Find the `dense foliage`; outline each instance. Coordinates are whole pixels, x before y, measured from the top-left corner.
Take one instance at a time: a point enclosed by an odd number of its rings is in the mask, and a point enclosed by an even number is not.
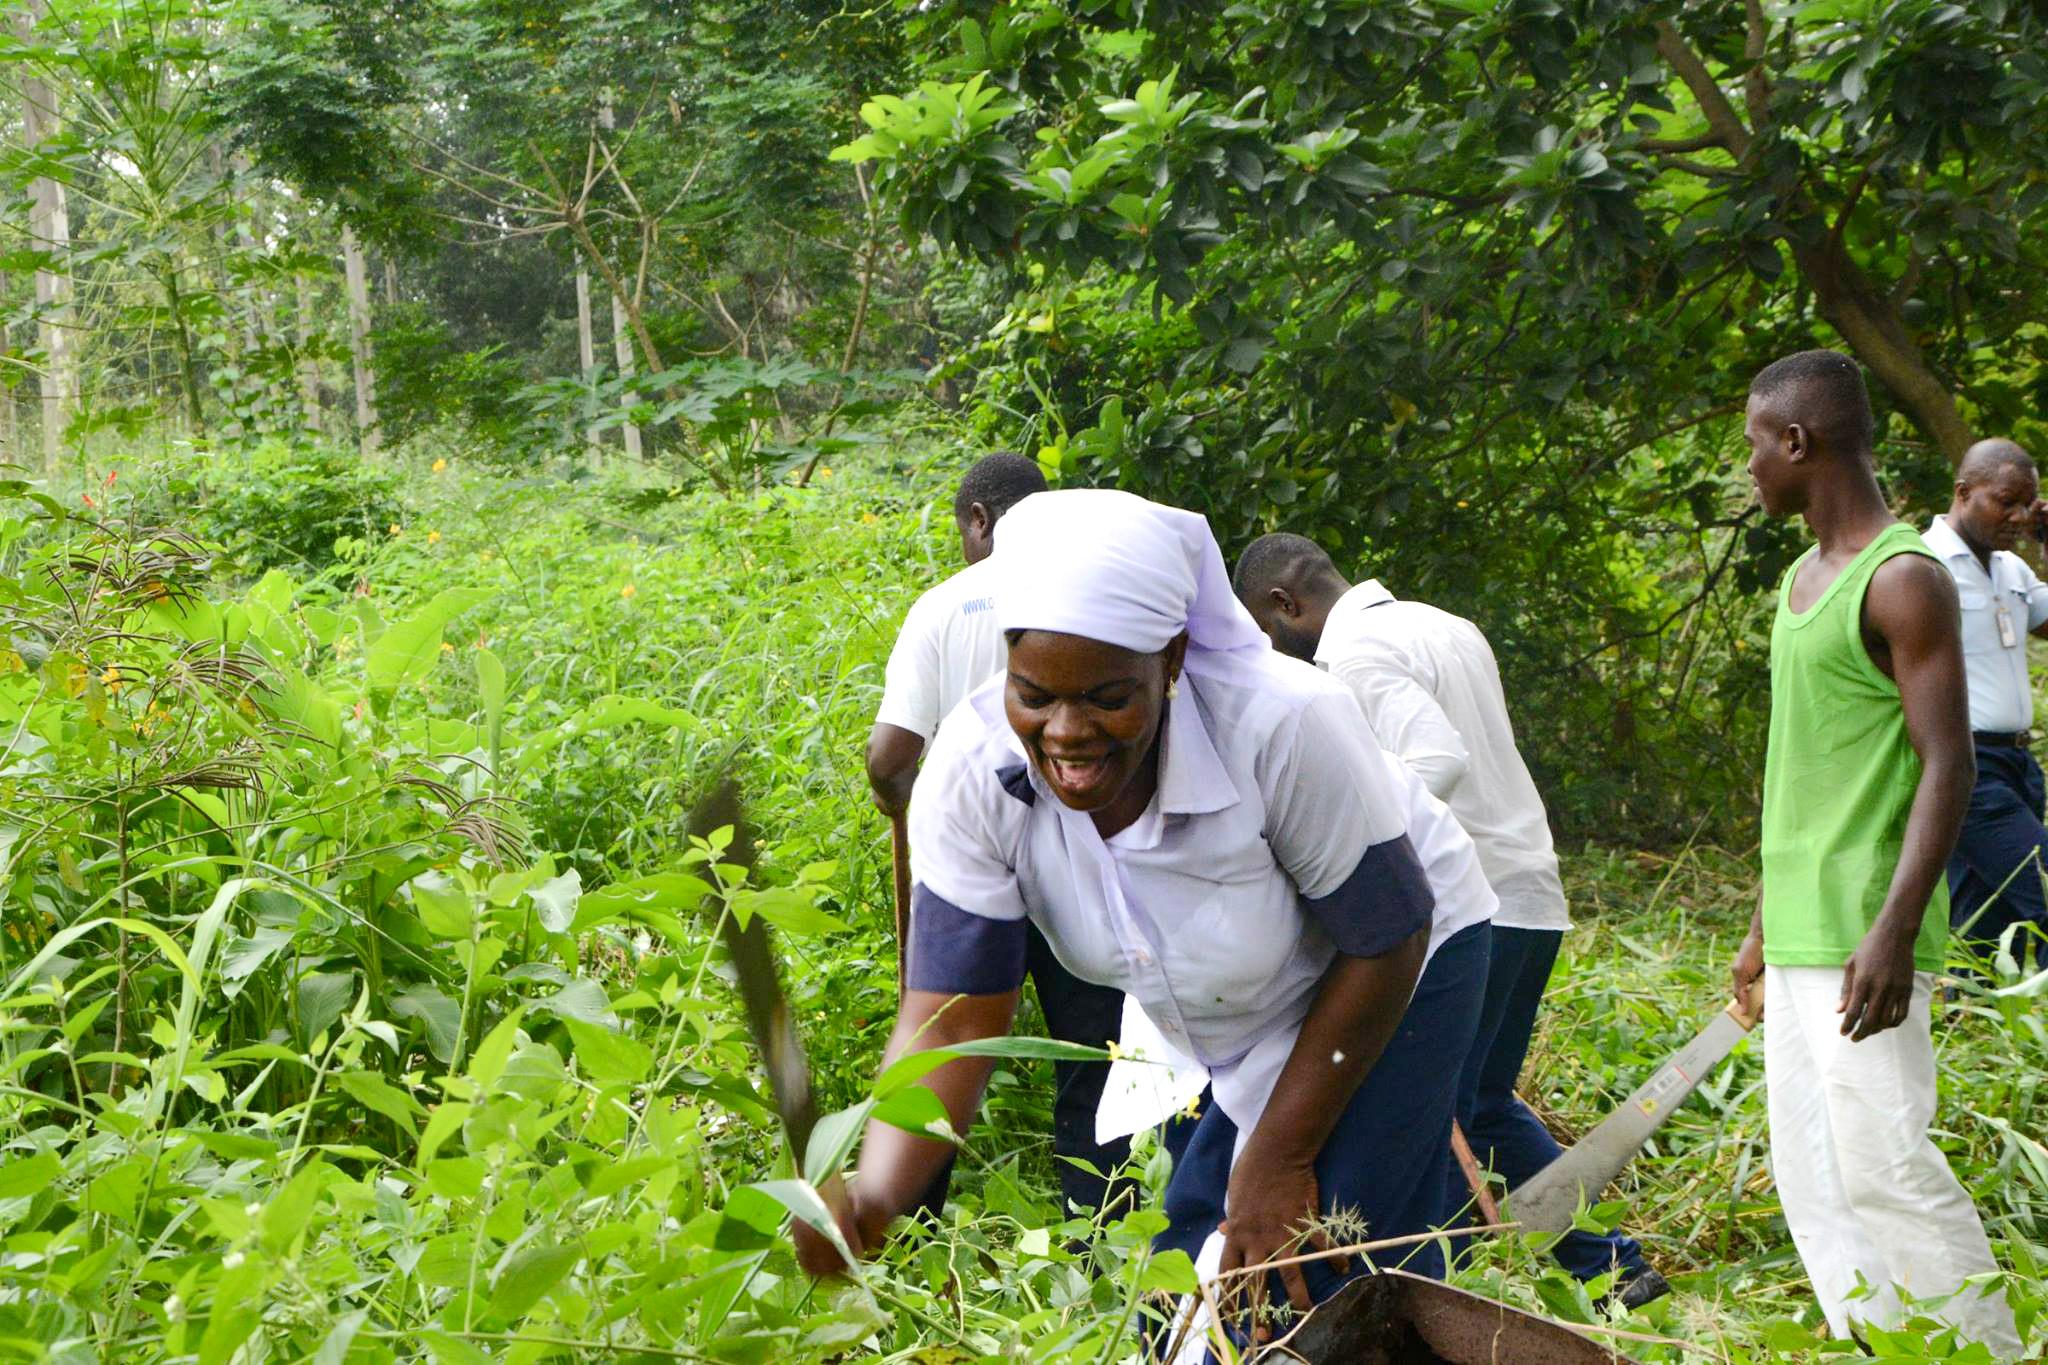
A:
[[[424,459],[381,485],[391,522],[338,534],[325,565],[226,557],[177,522],[223,534],[242,523],[239,485],[194,479],[185,463],[128,465],[65,505],[15,483],[0,524],[0,811],[7,930],[0,941],[1,1110],[10,1140],[0,1167],[0,1343],[34,1358],[433,1360],[875,1358],[924,1350],[1073,1362],[1128,1357],[1158,1291],[1186,1285],[1186,1264],[1148,1258],[1149,1209],[1101,1231],[1061,1222],[1051,1200],[1048,1076],[1027,1042],[998,1075],[944,1225],[906,1236],[859,1284],[811,1291],[776,1234],[789,1209],[813,1209],[785,1161],[710,926],[720,913],[758,914],[774,925],[828,1108],[855,1106],[812,1145],[811,1178],[845,1160],[854,1120],[871,1109],[915,1127],[932,1118],[903,1073],[871,1080],[893,997],[885,831],[864,800],[857,758],[894,619],[952,555],[942,516],[953,459],[822,468],[814,488],[746,501],[535,481]],[[1695,849],[1674,857],[1587,854],[1571,864],[1578,922],[1526,1088],[1562,1131],[1589,1124],[1710,1011],[1752,887],[1743,862]],[[1649,1315],[1614,1325],[1640,1359],[1764,1360],[1820,1345],[1764,1169],[1758,1061],[1752,1052],[1712,1079],[1604,1212],[1626,1217],[1682,1291]],[[2032,1321],[2048,1188],[2038,1076],[2048,1050],[2027,998],[1970,986],[1945,1031],[1945,1138],[1986,1210]],[[681,836],[682,813],[733,745],[763,852],[748,878]],[[1463,1282],[1573,1320],[1605,1324],[1580,1287],[1511,1238],[1488,1244]],[[1908,1359],[1947,1358],[1936,1333],[1906,1332]],[[317,489],[320,463],[251,472]],[[1154,1193],[1164,1165],[1140,1153]]]

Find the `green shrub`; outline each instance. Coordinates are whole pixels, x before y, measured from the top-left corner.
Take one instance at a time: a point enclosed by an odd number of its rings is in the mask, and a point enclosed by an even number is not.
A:
[[[355,451],[331,447],[298,447],[269,442],[242,456],[222,456],[167,478],[161,491],[163,520],[226,547],[237,568],[253,575],[274,568],[316,573],[335,562],[337,540],[380,532],[401,517],[402,507],[392,470],[365,462]]]

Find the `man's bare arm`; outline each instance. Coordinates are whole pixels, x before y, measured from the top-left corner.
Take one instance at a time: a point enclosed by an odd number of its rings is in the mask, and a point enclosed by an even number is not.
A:
[[[1974,781],[1974,757],[1968,719],[1958,602],[1953,580],[1941,565],[1920,555],[1899,555],[1879,567],[1866,592],[1863,608],[1864,626],[1883,650],[1873,656],[1898,684],[1910,742],[1922,763],[1922,772],[1907,819],[1901,855],[1877,920],[1844,970],[1842,1032],[1858,1040],[1903,1022],[1910,1006],[1914,945],[1928,905],[1960,831]]]
[[[866,751],[866,770],[875,805],[892,818],[899,818],[906,812],[925,742],[924,738],[912,731],[884,722],[877,722],[872,728]]]

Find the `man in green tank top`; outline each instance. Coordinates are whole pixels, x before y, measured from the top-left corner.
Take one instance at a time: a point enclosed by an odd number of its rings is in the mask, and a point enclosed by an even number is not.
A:
[[[1886,505],[1873,472],[1873,422],[1862,374],[1853,361],[1833,351],[1806,351],[1771,364],[1752,381],[1745,426],[1751,476],[1766,514],[1803,517],[1819,542],[1784,577],[1771,644],[1772,705],[1764,782],[1761,905],[1732,967],[1738,994],[1763,976],[1766,1010],[1765,1056],[1773,1171],[1787,1222],[1833,1334],[1847,1335],[1856,1321],[1888,1326],[1903,1314],[1901,1292],[1921,1300],[1953,1295],[1937,1313],[2002,1356],[2022,1348],[2003,1292],[1963,1284],[1998,1267],[1972,1201],[1927,1133],[1937,1105],[1929,1003],[1933,973],[1942,966],[1948,918],[1944,869],[1970,796],[1973,769],[1956,590],[1948,573]]]

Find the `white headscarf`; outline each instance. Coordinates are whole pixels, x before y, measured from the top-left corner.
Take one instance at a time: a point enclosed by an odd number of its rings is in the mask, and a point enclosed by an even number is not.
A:
[[[1157,653],[1184,629],[1190,636],[1186,667],[1196,675],[1259,667],[1271,652],[1268,640],[1232,591],[1221,553],[1204,516],[1116,490],[1078,489],[1029,495],[999,519],[995,530],[996,612],[1001,630],[1040,629],[1086,637],[1143,653]]]

